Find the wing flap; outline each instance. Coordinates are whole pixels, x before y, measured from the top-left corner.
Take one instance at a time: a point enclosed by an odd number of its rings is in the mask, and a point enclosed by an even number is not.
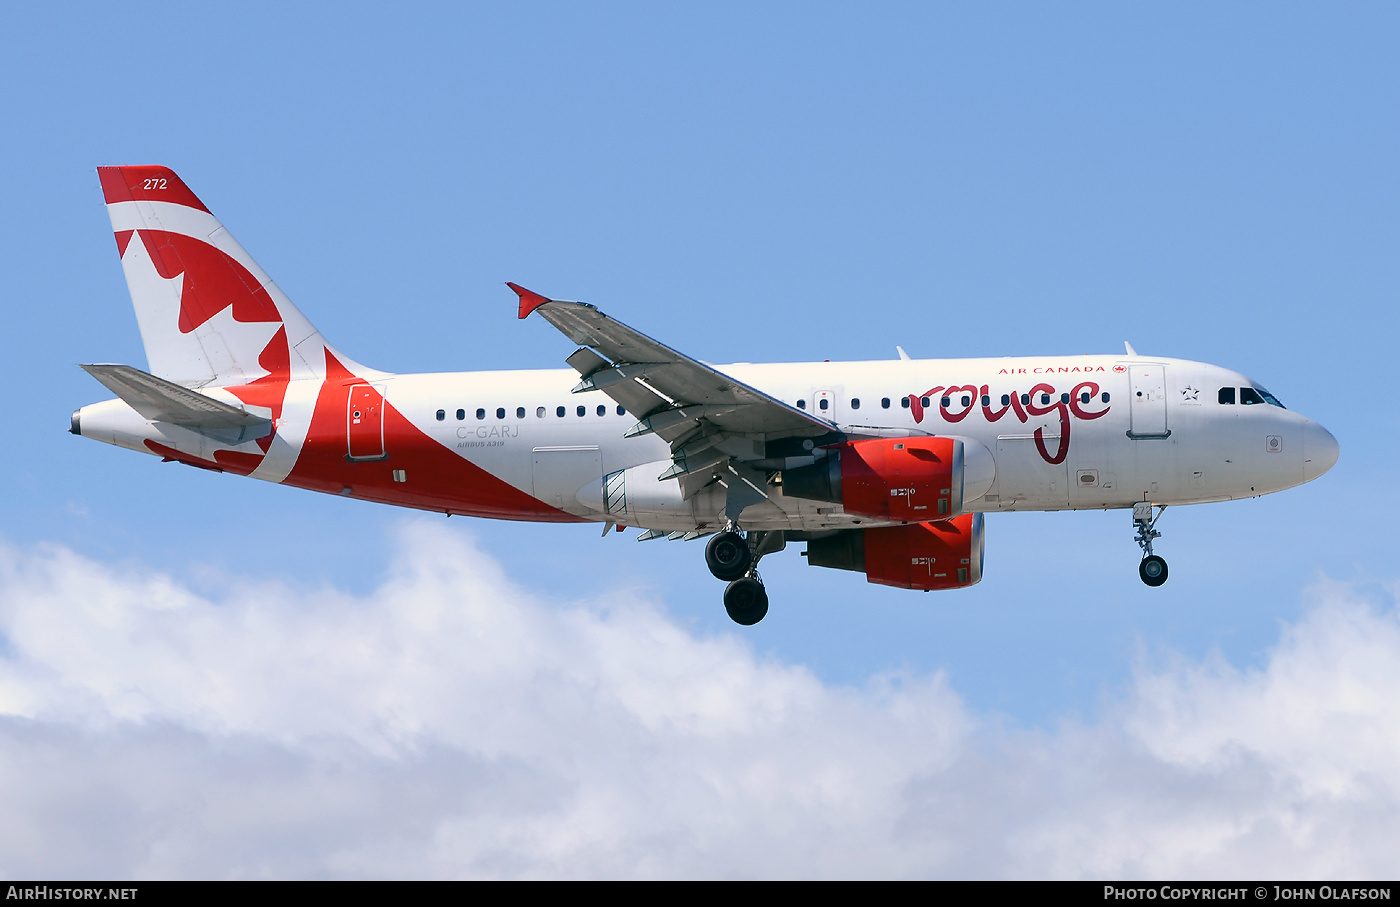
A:
[[[622,380],[597,389],[601,390],[635,416],[639,417],[667,406],[670,402],[635,380]],[[565,360],[587,381],[592,376],[610,368],[611,363],[590,349],[581,348]]]

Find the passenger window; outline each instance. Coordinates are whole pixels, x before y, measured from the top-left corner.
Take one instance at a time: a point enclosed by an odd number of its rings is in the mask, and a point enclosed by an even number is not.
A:
[[[556,410],[556,416],[560,418],[565,417],[566,413],[566,408],[563,406],[558,406]]]
[[[1110,396],[1108,392],[1103,392],[1100,397],[1102,403],[1106,404],[1110,401]]]
[[[465,419],[465,409],[457,409],[456,412],[456,417],[459,422]]]
[[[486,417],[486,410],[483,408],[478,408],[476,411],[476,418],[479,420],[484,420]]]
[[[1001,398],[1001,406],[1008,406],[1010,403],[1010,395],[1004,393]]]
[[[506,416],[506,412],[504,408],[498,408],[496,411],[496,417],[503,420]]]
[[[1048,394],[1042,393],[1041,397],[1042,401],[1041,405],[1049,405],[1050,398]]]
[[[436,411],[436,417],[437,421],[445,421],[445,410],[440,409]]]
[[[980,402],[982,406],[986,407],[990,406],[990,395],[982,395]]]
[[[1080,400],[1081,404],[1087,404],[1090,402],[1091,396],[1089,392],[1086,391],[1080,394]]]
[[[586,413],[586,408],[583,404],[576,407],[576,413],[578,417],[584,417]]]
[[[1061,400],[1062,404],[1068,404],[1070,401],[1070,395],[1067,393],[1063,393],[1061,396]]]
[[[951,401],[950,397],[945,396],[940,399],[940,404],[943,408],[947,408],[951,405]]]
[[[858,410],[860,407],[860,398],[851,398],[850,405],[852,410]]]
[[[799,399],[796,404],[799,409],[805,410],[806,404],[804,399]]]
[[[931,404],[930,398],[926,396],[920,398],[921,404],[924,407],[928,408]]]
[[[625,415],[626,411],[624,406],[618,405],[616,408],[617,415],[621,416]]]
[[[906,409],[910,408],[911,403],[910,401],[911,397],[906,396],[901,398],[901,406]]]
[[[1263,404],[1265,400],[1251,387],[1242,387],[1240,391],[1239,399],[1241,404],[1248,405]]]
[[[961,405],[968,408],[971,404],[971,397],[967,395],[963,395],[961,399]]]
[[[819,400],[818,405],[820,410],[825,411],[829,408],[829,402],[827,398],[823,398]]]
[[[597,405],[597,415],[600,417],[605,416],[607,411],[607,405]]]
[[[1029,399],[1030,399],[1028,394],[1021,394],[1021,401],[1022,405],[1029,405]]]
[[[886,397],[881,399],[881,407],[884,409],[889,409],[891,405],[890,398]]]
[[[524,419],[526,415],[526,411],[525,407],[521,406],[516,408],[516,417],[519,419]]]
[[[546,414],[546,408],[543,406],[541,406],[536,409],[537,418],[545,418]]]
[[[1224,405],[1232,405],[1236,403],[1235,396],[1236,389],[1233,387],[1221,387],[1218,392],[1218,403]]]

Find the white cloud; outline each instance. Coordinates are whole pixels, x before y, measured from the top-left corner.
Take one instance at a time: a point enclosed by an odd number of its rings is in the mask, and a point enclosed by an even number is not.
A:
[[[1062,876],[1393,876],[1400,830],[1400,622],[1335,583],[1317,587],[1311,608],[1256,671],[1169,657],[1139,668],[1134,685],[1091,724],[1067,723],[1051,734],[1012,730],[994,716],[972,715],[940,675],[875,677],[861,689],[828,686],[806,669],[757,656],[737,634],[700,639],[634,595],[609,606],[545,603],[512,582],[463,535],[425,523],[404,528],[389,578],[371,595],[232,582],[213,598],[151,571],[114,569],[63,549],[0,549],[0,875],[15,876]]]

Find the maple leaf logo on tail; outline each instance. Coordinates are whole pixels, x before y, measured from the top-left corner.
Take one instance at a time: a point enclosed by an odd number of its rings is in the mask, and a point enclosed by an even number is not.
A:
[[[192,388],[225,390],[254,411],[278,422],[290,381],[295,378],[324,378],[327,345],[320,334],[174,172],[159,166],[99,167],[99,175],[151,372],[161,377]],[[270,436],[229,449],[227,458],[239,472],[255,469],[273,441]]]

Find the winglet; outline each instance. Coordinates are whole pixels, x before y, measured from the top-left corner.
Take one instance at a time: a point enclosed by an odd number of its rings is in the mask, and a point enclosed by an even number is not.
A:
[[[1128,341],[1124,341],[1125,349],[1126,353],[1131,356],[1135,356],[1139,355],[1136,351]]]
[[[537,308],[551,300],[511,282],[506,282],[507,286],[511,288],[519,297],[519,319],[525,319]]]

